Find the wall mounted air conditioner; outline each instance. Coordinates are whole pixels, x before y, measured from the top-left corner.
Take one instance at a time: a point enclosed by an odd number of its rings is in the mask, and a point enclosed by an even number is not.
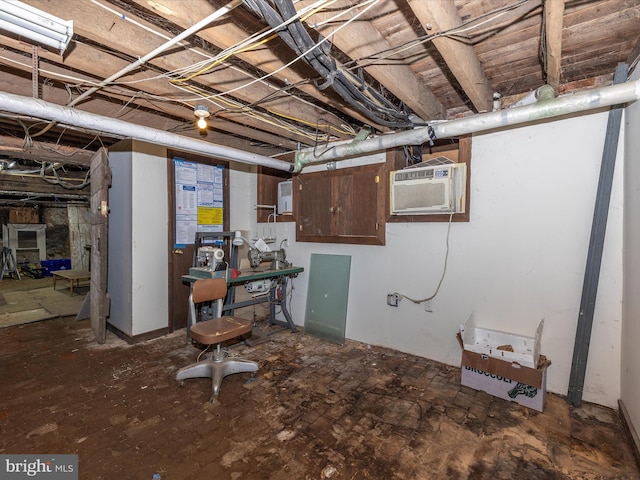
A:
[[[391,172],[390,194],[391,198],[390,205],[392,215],[411,215],[434,214],[464,213],[466,201],[466,163],[451,163],[447,165],[438,165],[419,167],[412,167]]]

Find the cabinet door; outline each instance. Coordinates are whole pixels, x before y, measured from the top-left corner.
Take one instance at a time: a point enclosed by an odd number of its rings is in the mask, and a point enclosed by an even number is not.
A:
[[[379,168],[354,171],[347,175],[334,177],[333,192],[333,210],[332,215],[334,222],[334,233],[339,236],[351,236],[366,237],[374,239],[378,237],[382,219],[379,211],[380,201],[385,197],[379,193],[383,187],[381,183],[383,176],[378,172]]]
[[[302,174],[296,177],[294,189],[295,216],[298,224],[296,241],[385,245],[385,222],[386,168],[386,164],[380,163],[365,166],[340,169],[331,171]]]
[[[332,235],[333,228],[332,225],[332,178],[319,173],[317,174],[300,175],[295,179],[294,186],[294,195],[297,194],[299,201],[294,209],[294,213],[298,223],[297,228],[297,240],[301,242],[303,237],[324,237]],[[320,241],[318,240],[305,240],[308,241]]]

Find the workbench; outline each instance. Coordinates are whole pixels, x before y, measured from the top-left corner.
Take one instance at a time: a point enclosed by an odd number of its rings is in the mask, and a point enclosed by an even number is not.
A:
[[[248,269],[240,270],[240,275],[234,278],[227,278],[227,283],[229,287],[228,293],[223,306],[223,315],[232,315],[235,309],[257,304],[262,303],[269,302],[270,311],[269,320],[271,325],[279,325],[287,327],[293,332],[298,331],[295,324],[288,309],[286,297],[288,280],[295,277],[305,270],[301,267],[290,266],[291,267],[274,270],[266,268]],[[249,300],[238,302],[235,301],[235,287],[240,286],[254,281],[269,279],[276,280],[270,288],[268,294],[257,295]],[[182,275],[182,280],[191,284],[202,278],[190,275]],[[276,306],[280,306],[286,321],[276,319]],[[188,325],[193,324],[188,320]]]
[[[50,272],[53,278],[53,285],[54,291],[56,288],[56,282],[58,278],[62,278],[69,281],[69,286],[70,294],[73,295],[74,283],[77,288],[79,286],[79,282],[83,280],[90,280],[91,276],[90,272],[88,271],[72,269],[68,270],[59,270]]]

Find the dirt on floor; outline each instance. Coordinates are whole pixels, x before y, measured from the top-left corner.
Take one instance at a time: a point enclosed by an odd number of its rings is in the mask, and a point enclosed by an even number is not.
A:
[[[255,376],[246,372],[225,377],[217,403],[210,404],[211,382],[207,379],[190,379],[181,386],[175,379],[176,370],[195,361],[201,350],[186,342],[184,330],[131,346],[110,333],[106,345],[95,344],[87,321],[68,317],[0,329],[0,454],[78,454],[81,479],[160,479],[399,479],[640,480],[640,474],[616,411],[595,405],[569,406],[561,396],[548,394],[543,414],[460,385],[460,369],[395,351],[350,341],[340,346],[305,334],[255,325],[265,341],[252,347],[241,344],[231,347],[230,354],[257,361],[261,367]]]

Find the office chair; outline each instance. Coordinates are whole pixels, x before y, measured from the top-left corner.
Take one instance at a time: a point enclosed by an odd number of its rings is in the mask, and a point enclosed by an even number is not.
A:
[[[212,379],[212,393],[211,402],[214,402],[218,395],[223,377],[231,374],[247,372],[254,372],[258,370],[258,364],[252,361],[235,358],[229,358],[226,351],[221,348],[222,343],[250,332],[252,328],[251,321],[243,318],[227,316],[222,317],[223,300],[226,296],[227,288],[226,280],[221,278],[199,279],[193,283],[192,290],[189,300],[190,318],[193,324],[189,326],[191,337],[194,341],[204,345],[216,345],[215,349],[209,358],[181,369],[176,373],[176,380],[181,382],[186,379],[208,377]],[[196,322],[196,305],[201,303],[215,301],[217,304],[217,318]]]

